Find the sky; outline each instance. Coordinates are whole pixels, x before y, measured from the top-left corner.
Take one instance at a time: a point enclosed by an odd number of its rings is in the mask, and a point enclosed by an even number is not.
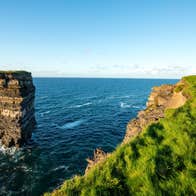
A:
[[[134,78],[179,78],[185,75],[196,74],[196,0],[55,0],[0,0],[0,70],[24,70],[31,71],[34,77],[101,77]]]

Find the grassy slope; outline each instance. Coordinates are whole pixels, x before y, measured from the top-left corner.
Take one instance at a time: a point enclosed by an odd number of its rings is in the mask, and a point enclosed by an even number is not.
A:
[[[176,109],[171,109],[166,111],[166,117],[155,124],[155,123],[149,126],[138,136],[132,139],[128,144],[119,146],[110,156],[106,161],[97,165],[85,176],[77,176],[70,180],[65,181],[61,188],[53,192],[52,195],[127,195],[196,195],[196,76],[191,76],[183,78],[186,84],[183,88],[183,92],[191,97],[183,107]],[[49,193],[45,195],[50,195]]]

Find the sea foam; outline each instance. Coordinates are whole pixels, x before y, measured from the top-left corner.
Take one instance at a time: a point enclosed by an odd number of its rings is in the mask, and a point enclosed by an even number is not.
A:
[[[88,103],[81,104],[70,106],[70,108],[79,108],[85,106],[91,105],[93,103],[89,102],[86,102]]]
[[[128,104],[127,103],[121,102],[120,102],[120,107],[123,108],[131,108],[133,106]]]
[[[60,127],[63,129],[71,129],[80,125],[86,121],[82,119],[83,120],[79,120],[72,122],[67,123]]]

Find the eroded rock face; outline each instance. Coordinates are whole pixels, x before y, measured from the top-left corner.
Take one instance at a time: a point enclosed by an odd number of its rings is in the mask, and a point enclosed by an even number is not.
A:
[[[146,104],[147,108],[144,110],[139,112],[136,118],[132,120],[128,123],[126,133],[124,138],[123,143],[127,143],[130,139],[130,138],[135,136],[139,134],[142,130],[144,128],[150,124],[159,120],[159,119],[164,117],[164,113],[166,109],[173,108],[177,108],[185,104],[187,98],[183,95],[181,91],[175,93],[175,89],[178,85],[182,85],[183,81],[181,81],[175,85],[164,85],[157,87],[153,87],[152,91],[150,95]]]
[[[32,131],[36,123],[34,113],[34,108],[35,88],[33,84],[31,73],[22,71],[18,71],[2,72],[0,70],[0,139],[2,144],[6,147],[10,147],[14,146],[19,147],[21,146],[31,137]]]
[[[87,159],[88,164],[85,171],[85,174],[87,174],[90,169],[99,162],[100,162],[106,159],[106,158],[109,154],[104,152],[101,148],[96,148],[98,149],[94,150],[94,155],[92,159],[87,158],[86,161]]]
[[[177,108],[183,106],[187,100],[187,98],[183,95],[182,90],[178,91],[175,91],[176,87],[182,86],[185,85],[183,81],[179,81],[176,85],[164,85],[157,87],[153,87],[152,91],[150,95],[146,104],[146,109],[139,112],[136,118],[133,119],[128,123],[126,132],[122,145],[130,141],[131,138],[136,136],[146,127],[150,124],[159,120],[159,119],[164,117],[164,113],[166,109],[173,108]],[[85,174],[87,174],[89,170],[97,164],[103,161],[108,157],[111,155],[109,153],[105,153],[102,149],[97,149],[94,151],[94,155],[92,159],[86,159],[88,163],[87,168],[86,166]]]

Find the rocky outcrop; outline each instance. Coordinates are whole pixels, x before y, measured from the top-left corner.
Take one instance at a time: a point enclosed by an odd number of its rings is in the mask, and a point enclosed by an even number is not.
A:
[[[35,88],[33,84],[31,73],[23,71],[7,71],[9,72],[0,71],[0,138],[2,145],[6,147],[10,147],[14,146],[19,147],[21,146],[31,137],[32,131],[36,123],[34,113],[34,108]]]
[[[85,171],[85,173],[86,175],[88,171],[95,165],[99,162],[103,161],[109,154],[104,152],[101,148],[96,148],[98,149],[94,150],[94,155],[92,159],[87,158],[86,161],[87,159],[88,164]]]
[[[159,87],[155,87],[152,89],[152,93],[150,95],[146,104],[146,106],[147,106],[145,110],[139,112],[136,118],[132,120],[128,123],[126,133],[124,138],[123,143],[127,143],[132,137],[138,135],[142,130],[144,128],[150,124],[159,120],[159,119],[164,117],[164,113],[166,109],[173,108],[177,108],[185,104],[185,103],[187,99],[183,94],[180,87],[184,85],[185,85],[183,81],[179,81],[176,85],[163,85]],[[176,89],[180,89],[181,90],[176,90]]]
[[[146,127],[150,124],[154,122],[157,122],[160,118],[164,118],[164,113],[166,109],[173,108],[177,108],[184,105],[187,99],[183,94],[182,92],[183,86],[187,85],[182,80],[175,85],[164,85],[157,87],[153,87],[152,91],[150,95],[146,104],[146,109],[139,112],[136,118],[133,119],[128,123],[125,136],[123,141],[122,144],[124,144],[128,142],[132,137],[136,136]],[[87,167],[85,171],[86,175],[90,169],[95,165],[100,162],[105,160],[110,154],[109,153],[105,153],[104,151],[100,149],[96,149],[94,152],[94,157],[91,159],[86,159],[88,163]]]

